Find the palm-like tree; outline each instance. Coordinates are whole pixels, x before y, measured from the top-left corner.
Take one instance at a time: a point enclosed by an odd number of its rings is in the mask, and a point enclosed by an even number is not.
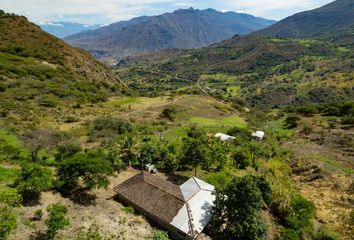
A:
[[[139,146],[139,142],[131,135],[127,135],[118,141],[117,145],[117,149],[119,153],[119,157],[123,160],[125,164],[127,164],[130,166],[133,164],[131,163],[135,163],[137,159]]]

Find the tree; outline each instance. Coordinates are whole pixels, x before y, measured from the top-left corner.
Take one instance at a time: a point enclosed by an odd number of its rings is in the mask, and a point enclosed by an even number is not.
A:
[[[79,144],[75,143],[66,143],[68,142],[61,144],[58,147],[57,153],[55,155],[55,159],[56,161],[60,161],[67,158],[71,157],[77,153],[81,151],[81,148]]]
[[[40,150],[45,149],[51,148],[53,146],[57,143],[57,139],[51,131],[44,129],[37,129],[32,131],[23,137],[23,139],[26,144],[30,150],[31,152],[31,157],[32,161],[36,161]]]
[[[185,138],[183,141],[183,146],[182,151],[181,162],[184,166],[188,166],[193,168],[194,170],[194,175],[197,176],[197,169],[198,167],[203,165],[207,162],[208,156],[208,149],[203,139],[198,138],[198,139],[188,137],[190,138]]]
[[[59,187],[63,190],[70,191],[74,190],[79,187],[80,179],[83,183],[86,189],[90,189],[94,188],[107,187],[109,183],[108,176],[113,175],[113,169],[111,163],[107,159],[104,153],[99,151],[90,151],[86,153],[78,153],[73,156],[62,161],[59,165],[57,170],[57,174],[59,182]]]
[[[0,206],[0,239],[2,239],[4,240],[8,238],[13,230],[16,228],[17,224],[16,220],[16,216],[13,214],[11,209],[7,206]]]
[[[133,164],[135,164],[138,156],[138,150],[139,144],[135,138],[131,135],[128,135],[118,141],[117,145],[117,149],[120,154],[120,156],[119,156],[125,163],[126,164],[130,166]]]
[[[229,145],[216,138],[209,143],[209,150],[210,148],[208,159],[208,163],[206,167],[207,167],[213,164],[216,165],[216,170],[220,171],[221,170],[222,170],[227,162],[229,150]]]
[[[166,171],[171,172],[177,168],[176,155],[175,157],[176,152],[175,145],[171,144],[166,143],[168,142],[162,141],[148,140],[143,142],[140,147],[138,156],[140,161],[143,165],[148,163],[153,164],[159,169],[162,169]]]
[[[51,189],[52,185],[52,171],[47,168],[35,163],[24,163],[21,167],[21,171],[18,176],[14,184],[19,193],[21,194],[24,199],[34,198],[38,198],[41,191],[45,191]]]
[[[45,221],[45,223],[47,227],[47,238],[51,240],[53,240],[57,234],[59,230],[63,230],[64,228],[70,224],[69,220],[70,219],[66,218],[67,208],[59,203],[48,206],[47,211],[49,213],[49,217]]]
[[[263,205],[262,193],[260,190],[254,177],[248,175],[242,178],[238,177],[234,178],[224,189],[217,189],[215,194],[216,196],[213,209],[213,223],[217,238],[222,239],[259,240],[266,238],[266,226],[263,221],[260,212]]]
[[[238,150],[237,150],[232,154],[232,158],[234,162],[235,165],[240,169],[244,169],[252,164],[252,155],[248,149],[246,148],[242,148]]]

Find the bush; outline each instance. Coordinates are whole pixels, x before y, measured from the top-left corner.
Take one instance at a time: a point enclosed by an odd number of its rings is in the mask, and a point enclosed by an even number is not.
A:
[[[133,207],[129,206],[127,207],[123,207],[123,209],[122,209],[125,213],[134,214],[135,211]]]
[[[119,134],[131,133],[134,129],[133,125],[125,120],[119,118],[109,117],[101,117],[96,119],[95,119],[91,126],[89,131],[89,135],[94,135],[98,137],[104,137]]]
[[[298,123],[298,121],[301,119],[297,116],[295,115],[291,115],[289,116],[285,119],[284,126],[287,129],[292,129],[297,127]]]
[[[0,239],[4,240],[8,238],[13,230],[16,228],[17,224],[16,217],[12,212],[12,211],[9,207],[5,206],[0,207]]]
[[[102,240],[103,238],[100,233],[99,228],[96,224],[92,224],[87,231],[80,230],[77,235],[76,238],[76,240]]]
[[[168,107],[164,109],[161,113],[161,117],[165,118],[171,121],[173,121],[175,118],[175,116],[177,112],[175,108],[173,107]]]
[[[19,193],[25,198],[37,198],[41,191],[45,191],[51,189],[52,185],[52,174],[51,170],[44,167],[38,164],[32,163],[24,163],[21,167],[21,171],[19,175],[14,184]]]
[[[42,97],[40,101],[40,105],[46,107],[52,108],[57,107],[60,103],[56,97],[50,95],[46,95]]]
[[[43,215],[43,211],[41,209],[37,209],[34,213],[34,215],[33,219],[36,221],[42,220],[41,219]]]
[[[284,224],[287,228],[290,228],[300,232],[305,231],[310,228],[312,228],[312,221],[315,216],[315,209],[316,211],[314,204],[310,201],[301,196],[301,195],[298,194],[294,196],[293,197],[290,204],[290,208],[287,212]]]
[[[169,239],[167,233],[163,231],[159,230],[156,230],[154,233],[153,240],[167,240]]]
[[[348,117],[344,117],[341,119],[341,123],[344,125],[354,126],[354,117],[352,116],[346,116]]]
[[[240,169],[244,169],[252,164],[252,160],[251,153],[245,148],[243,148],[236,151],[232,154],[232,158],[236,167]]]
[[[335,233],[330,231],[327,229],[320,229],[322,230],[318,233],[316,235],[314,239],[315,240],[338,240],[340,239],[338,235],[338,234]]]
[[[20,205],[22,201],[22,197],[21,196],[16,189],[12,188],[5,188],[0,190],[0,203],[4,203],[10,206],[16,206]]]
[[[59,203],[55,204],[53,204],[49,206],[48,205],[47,211],[49,214],[48,219],[44,220],[47,227],[47,231],[46,235],[49,240],[53,240],[57,234],[59,230],[61,230],[65,228],[65,227],[69,225],[69,219],[66,218],[67,208]]]

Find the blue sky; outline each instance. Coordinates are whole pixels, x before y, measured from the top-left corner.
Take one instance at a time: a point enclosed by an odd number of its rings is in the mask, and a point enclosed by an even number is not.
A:
[[[187,8],[192,7],[200,9],[213,8],[222,11],[234,11],[247,13],[266,18],[279,20],[300,11],[308,10],[319,7],[332,1],[333,0],[0,0],[0,9],[18,14],[27,16],[30,20],[39,24],[44,22],[65,21],[89,24],[107,24],[122,20],[127,20],[137,16],[146,15],[157,15],[166,12],[170,12],[180,8]]]

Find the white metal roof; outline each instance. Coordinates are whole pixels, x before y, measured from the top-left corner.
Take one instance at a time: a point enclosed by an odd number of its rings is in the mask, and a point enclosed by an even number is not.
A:
[[[255,137],[262,139],[263,139],[263,138],[265,134],[263,131],[257,131],[254,133],[252,133],[252,136]]]
[[[225,134],[221,133],[218,133],[214,136],[216,137],[223,141],[233,141],[235,138],[236,137]]]
[[[197,178],[193,177],[180,186],[185,202],[184,206],[180,210],[171,223],[171,224],[188,235],[190,230],[189,223],[192,222],[194,231],[200,234],[207,225],[211,219],[211,211],[215,197],[212,193],[215,187]]]

